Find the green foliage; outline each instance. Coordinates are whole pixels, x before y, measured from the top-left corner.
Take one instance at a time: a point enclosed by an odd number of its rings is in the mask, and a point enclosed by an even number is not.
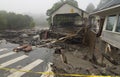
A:
[[[7,26],[6,27],[7,23],[6,16],[6,12],[5,11],[1,11],[0,14],[0,29],[5,29]]]
[[[76,7],[78,7],[78,2],[74,0],[68,0],[64,1]]]
[[[0,11],[0,30],[9,29],[21,29],[34,27],[35,23],[34,23],[32,18],[31,17],[27,15],[17,14],[10,12],[8,13],[4,11]]]
[[[78,7],[78,2],[74,0],[66,0],[64,1],[62,0],[54,4],[52,8],[47,10],[47,13],[45,13],[49,16],[56,10],[65,3],[67,3],[76,7]]]

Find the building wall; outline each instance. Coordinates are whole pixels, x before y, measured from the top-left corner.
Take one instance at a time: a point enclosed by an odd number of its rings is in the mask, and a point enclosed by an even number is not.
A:
[[[101,18],[105,18],[104,25],[102,25],[103,27],[102,32],[101,39],[107,43],[110,44],[115,47],[120,49],[120,32],[119,32],[114,31],[116,30],[116,26],[118,23],[118,17],[120,14],[120,5],[115,5],[117,6],[110,7],[103,10],[101,10],[95,13],[95,15],[99,16]],[[106,30],[107,20],[109,16],[112,16],[110,15],[114,15],[117,17],[113,20],[115,20],[114,23],[112,31]]]
[[[102,40],[103,40],[108,43],[115,47],[119,48],[120,50],[120,34],[119,33],[115,33],[107,31],[103,31],[102,36],[101,35]]]
[[[81,11],[74,7],[68,4],[64,4],[64,5],[52,14],[52,16],[55,16],[57,14],[61,14],[74,13],[79,13],[77,14],[82,15],[82,11]]]
[[[89,14],[88,13],[84,13],[84,18],[88,18],[89,16]]]
[[[57,14],[63,14],[74,13],[78,13],[81,17],[82,15],[82,9],[81,11],[74,7],[68,4],[64,4],[64,5],[52,14],[52,24],[53,22],[53,17]],[[84,12],[83,16],[87,18],[88,18],[88,14]]]
[[[118,17],[120,13],[119,11],[118,13],[119,9],[118,11],[111,13],[107,15],[106,15],[105,19],[106,18],[103,26],[104,26],[101,37],[102,39],[103,40],[108,43],[115,47],[120,49],[120,32],[115,32],[116,26],[118,22]],[[107,19],[109,15],[116,15],[117,16],[113,27],[113,30],[111,31],[106,30],[107,20]],[[114,9],[113,8],[113,10],[114,10]],[[111,9],[111,11],[112,11],[112,10]]]

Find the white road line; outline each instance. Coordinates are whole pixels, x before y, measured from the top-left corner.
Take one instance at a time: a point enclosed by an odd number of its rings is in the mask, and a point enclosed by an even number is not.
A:
[[[9,50],[6,48],[2,48],[4,49],[0,49],[0,53],[2,51]]]
[[[15,54],[15,52],[8,52],[10,53],[6,53],[2,55],[0,55],[0,58],[2,58]]]
[[[39,59],[35,61],[26,66],[19,70],[27,70],[28,71],[32,69],[44,61],[40,59]],[[9,77],[20,77],[26,73],[27,72],[21,72],[17,71],[19,72],[14,72],[14,73],[8,76]]]
[[[14,63],[24,59],[28,57],[29,56],[24,55],[19,57],[18,57],[14,59],[8,61],[4,63],[0,64],[0,68],[2,68],[10,65]]]

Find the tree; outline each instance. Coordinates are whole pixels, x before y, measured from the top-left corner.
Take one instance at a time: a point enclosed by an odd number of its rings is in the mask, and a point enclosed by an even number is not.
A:
[[[5,29],[7,26],[7,22],[4,16],[2,15],[0,15],[0,30]]]
[[[31,28],[35,26],[35,23],[34,23],[32,18],[29,16],[28,15],[16,14],[12,12],[6,13],[8,12],[2,11],[0,11],[0,30],[11,29],[18,29]]]
[[[57,9],[62,5],[65,3],[71,4],[72,5],[76,7],[78,7],[78,2],[75,0],[64,0],[66,1],[62,0],[57,2],[51,7],[53,8],[49,9],[48,9],[46,14],[49,16]]]
[[[75,0],[66,0],[65,2],[70,4],[76,7],[78,7],[78,2]]]
[[[0,11],[0,30],[2,30],[6,28],[7,28],[7,22],[6,18],[7,14],[5,11]]]
[[[95,6],[91,3],[87,6],[86,10],[89,14],[90,13],[94,11],[95,10]]]

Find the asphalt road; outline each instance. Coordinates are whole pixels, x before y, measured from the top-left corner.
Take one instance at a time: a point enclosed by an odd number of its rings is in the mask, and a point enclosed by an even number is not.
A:
[[[0,43],[0,68],[12,68],[23,70],[38,72],[43,72],[45,71],[47,67],[49,62],[52,62],[53,57],[52,54],[53,56],[53,51],[52,49],[44,48],[34,48],[33,51],[29,52],[30,53],[19,52],[17,53],[12,51],[12,49],[18,46],[17,44],[13,44],[9,43],[5,44],[6,43],[2,43],[1,45]],[[2,70],[0,69],[0,77],[39,77],[42,75],[33,73],[20,72],[17,72],[13,70],[5,71],[7,70]]]

